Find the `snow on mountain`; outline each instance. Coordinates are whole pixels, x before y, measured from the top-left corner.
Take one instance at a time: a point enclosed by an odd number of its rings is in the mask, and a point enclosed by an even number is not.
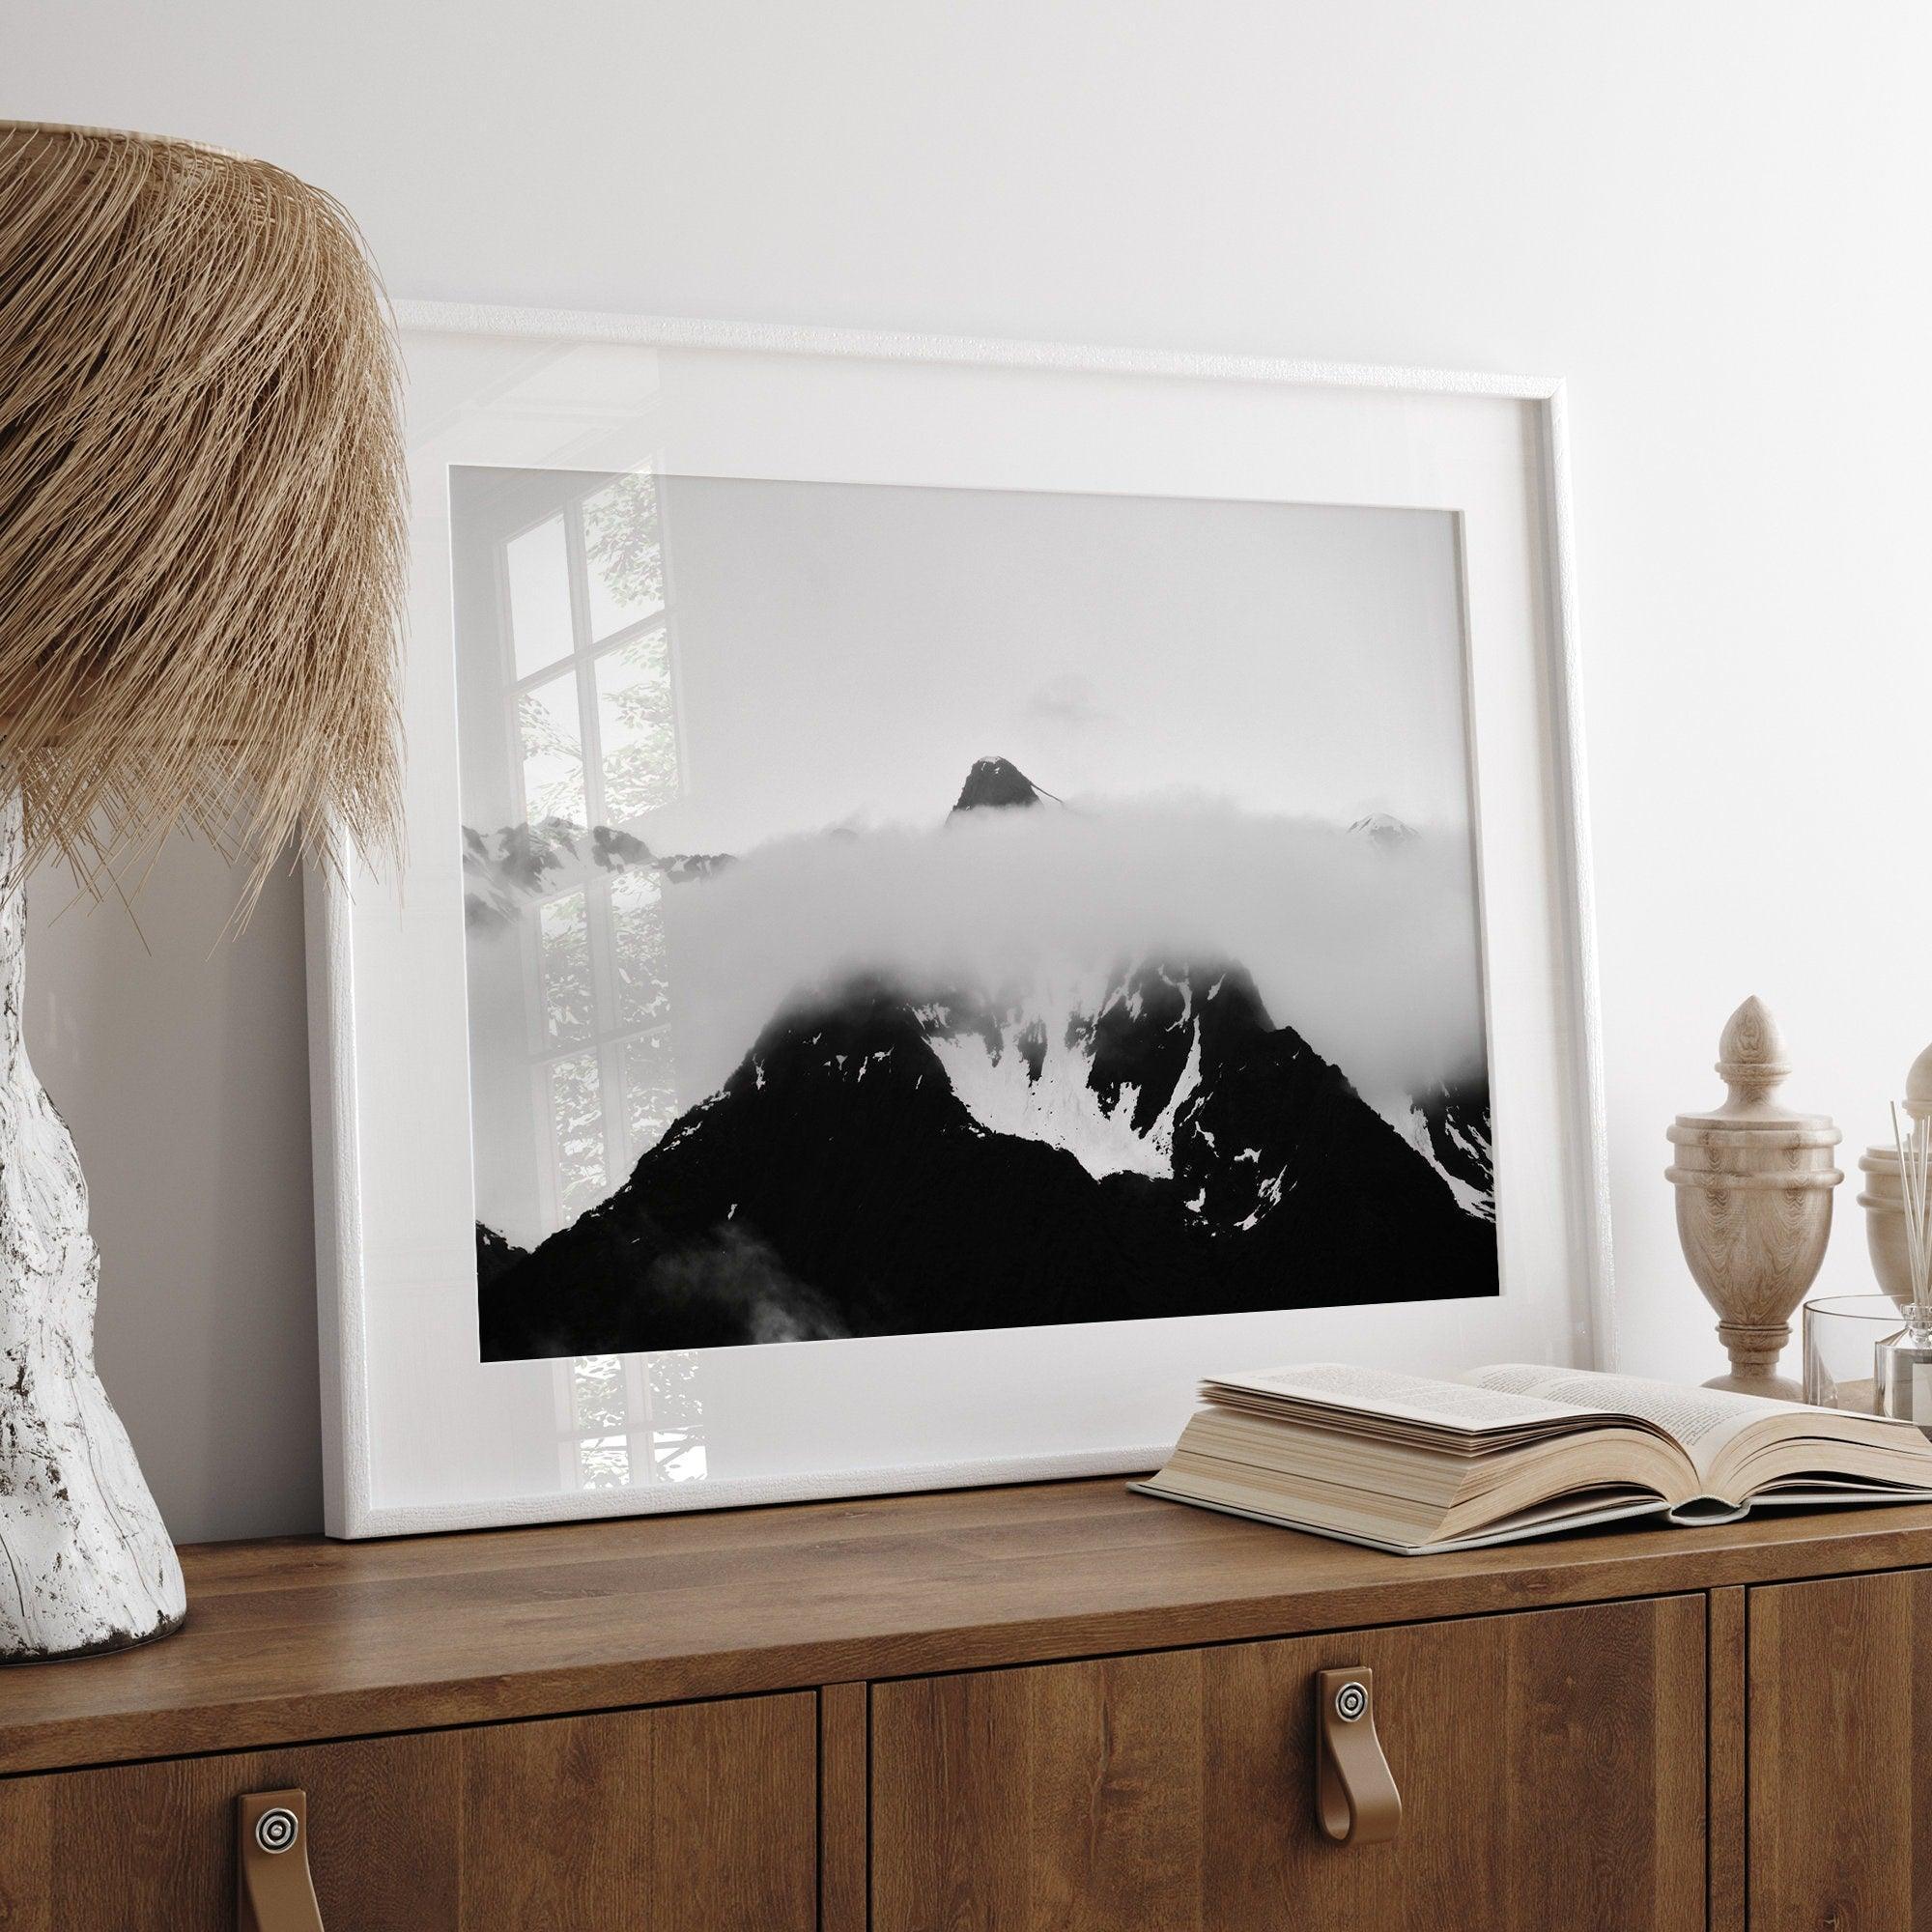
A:
[[[1493,1223],[1495,1216],[1492,1156],[1486,1092],[1479,1099],[1440,1087],[1422,1101],[1406,1096],[1378,1105],[1377,1111],[1441,1176],[1463,1213]]]
[[[1248,976],[1234,962],[1165,960],[1124,968],[1100,982],[988,997],[956,987],[913,996],[893,980],[865,976],[781,1009],[726,1082],[646,1151],[615,1193],[526,1252],[477,1230],[481,1350],[486,1360],[739,1345],[766,1339],[916,1333],[1326,1305],[1342,1297],[1448,1298],[1495,1293],[1495,1228],[1445,1183],[1475,1151],[1435,1129],[1487,1099],[1478,1084],[1422,1090],[1415,1104],[1435,1154],[1425,1157],[1290,1027],[1274,1027]]]
[[[951,1030],[949,1015],[936,1006],[919,1009],[931,1047],[960,1102],[986,1130],[1048,1144],[1070,1152],[1096,1180],[1113,1174],[1135,1174],[1161,1179],[1172,1179],[1175,1124],[1180,1110],[1201,1084],[1200,1026],[1192,1025],[1186,1065],[1161,1111],[1145,1128],[1134,1125],[1141,1094],[1135,1084],[1121,1085],[1110,1099],[1094,1085],[1095,1021],[1100,1011],[1128,995],[1119,984],[1096,1000],[1092,987],[1077,988],[1058,996],[1046,991],[1010,1004],[975,1029]]]
[[[1441,1177],[1464,1212],[1491,1220],[1494,1218],[1493,1199],[1492,1194],[1478,1188],[1450,1171],[1437,1156],[1432,1144],[1429,1123],[1420,1110],[1411,1101],[1401,1119],[1385,1115],[1396,1129]]]

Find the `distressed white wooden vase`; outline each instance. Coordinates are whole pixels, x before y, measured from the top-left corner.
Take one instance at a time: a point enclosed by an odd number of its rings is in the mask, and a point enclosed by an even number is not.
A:
[[[71,1135],[30,1066],[22,1032],[25,895],[19,884],[0,891],[0,1662],[19,1662],[116,1649],[165,1634],[185,1620],[185,1595],[179,1561],[122,1425],[96,1372],[93,1346],[99,1255],[89,1233],[86,1186]],[[10,790],[0,805],[0,881],[20,877],[19,800]]]

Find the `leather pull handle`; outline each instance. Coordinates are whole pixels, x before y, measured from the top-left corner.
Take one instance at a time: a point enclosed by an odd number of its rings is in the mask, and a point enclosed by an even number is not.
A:
[[[238,1932],[325,1932],[308,1864],[306,1797],[301,1789],[243,1795],[237,1800],[238,1840]]]
[[[1317,1745],[1316,1809],[1321,1831],[1337,1843],[1371,1844],[1393,1839],[1400,1822],[1403,1802],[1376,1734],[1372,1669],[1358,1666],[1319,1672],[1315,1682]]]

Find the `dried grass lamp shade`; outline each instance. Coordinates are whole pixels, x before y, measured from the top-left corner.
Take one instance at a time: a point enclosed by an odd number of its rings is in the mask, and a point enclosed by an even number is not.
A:
[[[29,1068],[19,1034],[24,873],[55,850],[94,888],[178,827],[252,857],[250,896],[292,839],[331,860],[344,837],[368,849],[391,845],[401,812],[395,664],[405,541],[397,356],[383,305],[356,232],[333,201],[276,168],[192,144],[104,131],[0,123],[0,1662],[112,1648],[165,1633],[184,1617],[180,1569],[127,1439],[93,1369],[96,1260],[73,1146]]]
[[[366,846],[384,842],[400,815],[394,666],[405,539],[395,346],[356,233],[333,201],[278,169],[193,145],[102,132],[0,125],[0,749],[21,800],[28,863],[59,847],[86,877],[150,836],[185,824],[229,845],[251,834],[259,867],[271,863],[293,834],[327,840],[338,826]]]

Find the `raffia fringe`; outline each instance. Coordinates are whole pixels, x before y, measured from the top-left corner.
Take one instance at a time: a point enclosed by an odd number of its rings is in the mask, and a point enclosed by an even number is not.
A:
[[[191,145],[89,130],[0,126],[0,769],[22,795],[26,865],[59,851],[93,891],[176,828],[196,831],[250,864],[249,903],[289,843],[337,864],[343,836],[377,859],[394,853],[402,814],[397,673],[407,534],[398,358],[384,305],[355,229],[334,200],[275,167]]]

